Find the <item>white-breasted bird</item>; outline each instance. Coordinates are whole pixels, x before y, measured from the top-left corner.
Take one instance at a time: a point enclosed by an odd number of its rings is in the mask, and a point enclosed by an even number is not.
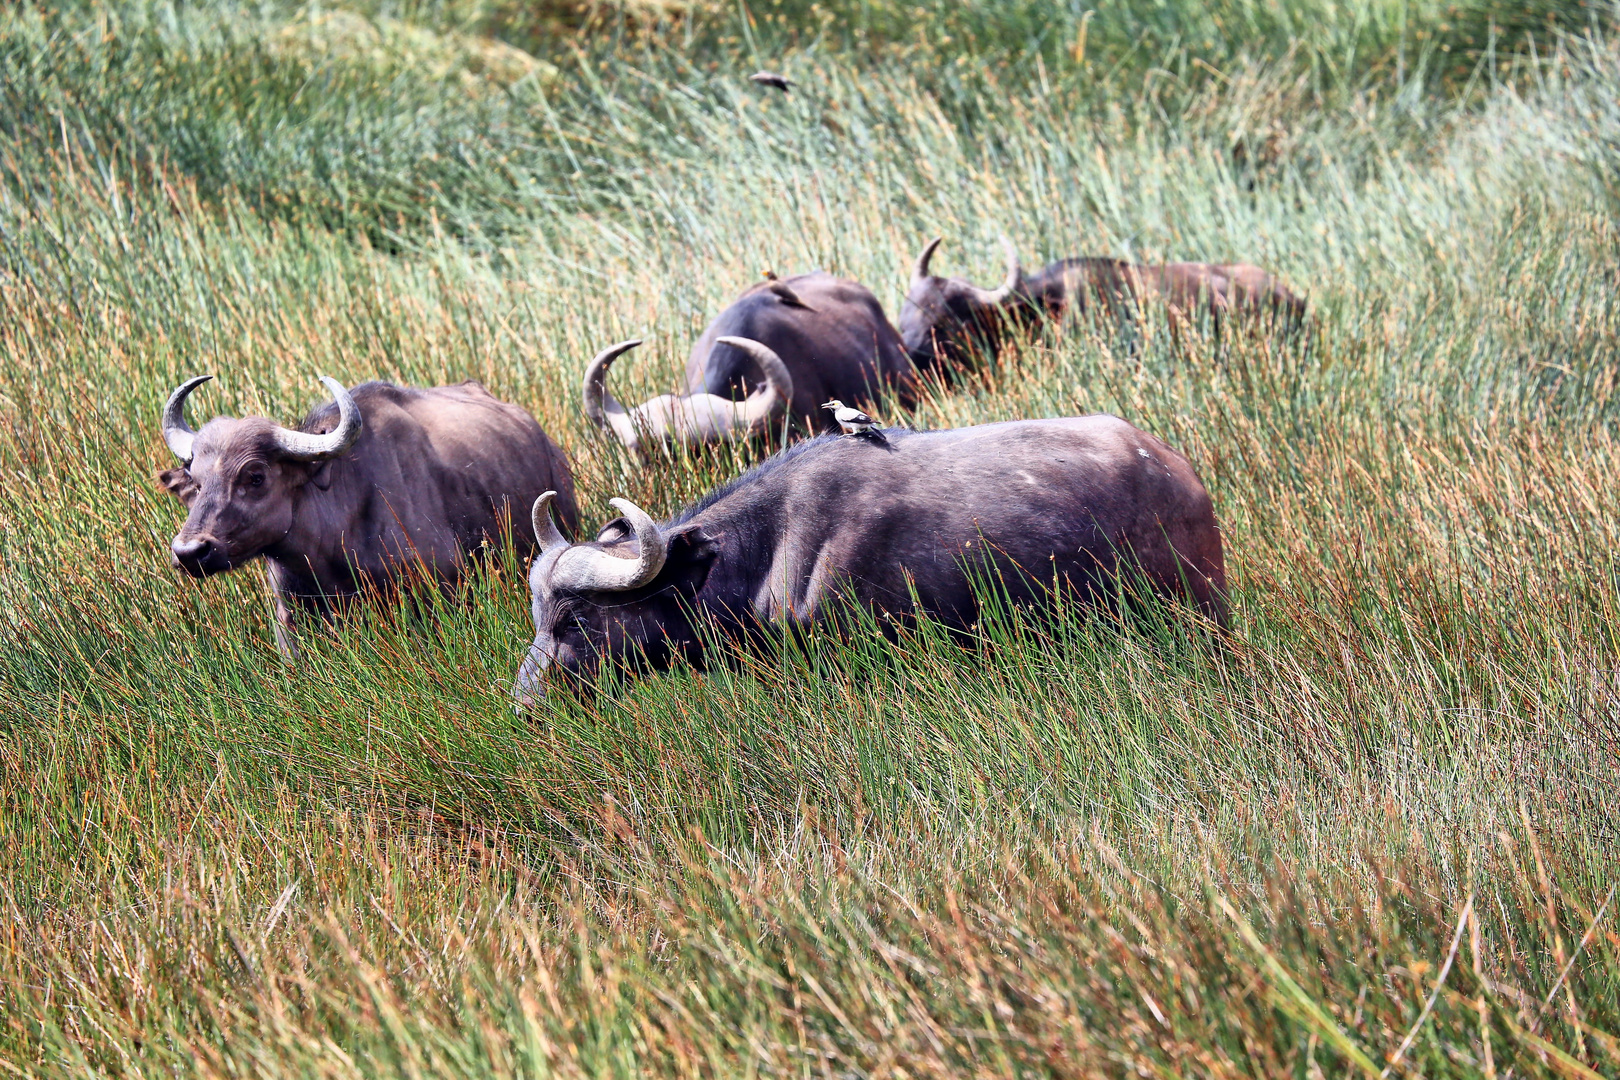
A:
[[[784,93],[788,93],[791,86],[796,85],[793,81],[778,73],[762,70],[749,76],[750,80],[758,84],[778,89]]]
[[[864,412],[846,405],[838,399],[833,399],[820,407],[832,411],[844,434],[850,436],[866,436],[881,441],[886,441],[875,420]]]

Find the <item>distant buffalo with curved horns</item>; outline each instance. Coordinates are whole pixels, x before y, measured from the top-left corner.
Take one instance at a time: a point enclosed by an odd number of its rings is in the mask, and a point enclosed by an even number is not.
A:
[[[599,353],[588,369],[582,386],[586,416],[639,455],[646,439],[697,442],[734,439],[763,429],[784,412],[800,427],[827,430],[837,425],[818,406],[832,398],[868,403],[885,388],[896,391],[904,405],[915,397],[915,372],[898,336],[873,293],[860,285],[820,271],[784,279],[772,279],[750,288],[713,320],[693,346],[687,366],[685,395],[663,395],[628,410],[606,391],[606,371],[615,359],[638,342],[625,342]]]
[[[930,273],[931,261],[943,238],[935,237],[923,248],[914,265],[907,294],[900,309],[899,329],[903,344],[915,367],[921,371],[961,369],[971,365],[970,350],[976,337],[994,347],[998,342],[1004,319],[1017,317],[1023,302],[1021,288],[1023,281],[1016,248],[1007,237],[1000,238],[1006,255],[1007,274],[1003,282],[995,289],[985,289],[963,279],[936,276]]]
[[[335,603],[354,597],[367,585],[383,587],[414,567],[447,584],[459,581],[469,557],[500,537],[515,507],[529,507],[541,491],[555,490],[558,509],[570,530],[578,520],[568,462],[527,411],[495,399],[477,382],[423,389],[370,381],[349,392],[333,379],[321,377],[335,400],[314,410],[297,430],[264,418],[214,418],[194,432],[182,415],[188,394],[213,376],[191,378],[172,392],[161,415],[164,440],[182,465],[158,474],[159,483],[188,507],[188,517],[171,543],[172,564],[196,579],[230,570],[262,556],[275,603],[277,645],[292,652],[295,611],[331,619]],[[514,545],[525,557],[534,550],[527,529],[511,529]]]
[[[934,237],[918,256],[900,315],[900,335],[913,362],[921,371],[942,365],[969,366],[975,343],[994,351],[1010,327],[1029,327],[1043,318],[1054,323],[1099,312],[1118,322],[1134,323],[1147,300],[1163,300],[1175,323],[1206,315],[1217,329],[1235,315],[1265,317],[1288,333],[1302,327],[1307,303],[1267,271],[1253,265],[1192,263],[1138,264],[1110,257],[1079,257],[1056,261],[1027,276],[1020,270],[1015,248],[1004,238],[1008,262],[1007,280],[995,290],[983,289],[965,280],[931,275],[930,262],[941,240]]]
[[[890,618],[910,618],[919,607],[952,628],[969,627],[980,615],[972,580],[993,580],[1018,604],[1049,605],[1060,579],[1071,593],[1099,603],[1114,595],[1122,563],[1133,565],[1157,595],[1186,602],[1220,624],[1227,618],[1223,548],[1210,497],[1184,456],[1115,416],[1005,422],[945,431],[887,430],[885,442],[826,435],[785,450],[661,525],[626,499],[611,500],[621,514],[590,543],[569,544],[551,518],[552,494],[540,497],[531,514],[540,549],[529,575],[536,637],[513,683],[520,709],[542,695],[546,678],[589,679],[603,662],[703,663],[703,622],[745,639],[771,621],[803,624],[822,618],[840,597]]]

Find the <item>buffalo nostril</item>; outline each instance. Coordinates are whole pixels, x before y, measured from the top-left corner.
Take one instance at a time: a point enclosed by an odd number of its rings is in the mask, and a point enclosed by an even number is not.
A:
[[[201,561],[209,554],[213,546],[212,541],[206,538],[177,539],[171,545],[171,549],[176,558],[182,561]]]
[[[218,569],[221,552],[216,542],[208,537],[177,538],[171,544],[171,551],[175,566],[191,574],[200,576],[211,570]]]

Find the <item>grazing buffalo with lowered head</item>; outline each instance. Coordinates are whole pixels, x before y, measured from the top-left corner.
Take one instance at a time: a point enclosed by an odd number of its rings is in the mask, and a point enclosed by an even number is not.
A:
[[[800,427],[826,429],[834,422],[818,409],[830,397],[865,403],[887,387],[908,404],[915,394],[915,373],[897,334],[874,295],[861,285],[819,271],[786,279],[771,279],[748,289],[709,325],[693,347],[687,366],[685,395],[663,395],[628,410],[604,388],[608,366],[636,342],[626,342],[599,353],[586,372],[583,390],[586,415],[640,456],[643,442],[670,440],[705,442],[737,438],[763,429],[784,412]]]
[[[335,401],[314,410],[297,430],[258,417],[213,419],[194,432],[182,414],[188,394],[212,376],[199,376],[180,385],[169,398],[162,416],[163,436],[182,465],[158,474],[159,483],[188,507],[188,517],[170,545],[174,566],[199,579],[263,557],[276,608],[278,645],[290,652],[295,611],[332,617],[335,605],[371,586],[385,586],[414,568],[445,584],[459,580],[469,556],[501,537],[502,525],[531,505],[541,491],[555,490],[560,515],[571,530],[577,520],[571,476],[566,458],[525,410],[495,399],[476,381],[424,390],[371,381],[350,391],[323,377]],[[511,529],[515,546],[525,556],[534,550],[526,529]]]
[[[935,237],[920,252],[912,271],[908,293],[901,306],[899,328],[903,345],[918,371],[946,373],[971,366],[975,341],[993,350],[998,345],[1005,320],[1018,317],[1023,304],[1020,289],[1022,278],[1016,248],[1008,238],[1001,238],[1006,255],[1007,275],[996,289],[985,289],[962,279],[931,275],[930,263],[943,237]]]
[[[769,622],[807,623],[837,609],[835,598],[869,607],[883,619],[911,618],[919,607],[952,628],[968,627],[980,616],[974,581],[993,580],[1015,604],[1043,605],[1065,590],[1097,603],[1114,596],[1122,565],[1134,566],[1156,594],[1189,603],[1219,624],[1226,618],[1223,548],[1210,497],[1185,458],[1158,439],[1113,416],[1004,422],[943,431],[887,430],[883,443],[859,437],[825,436],[789,448],[661,525],[625,499],[611,501],[623,516],[608,524],[593,542],[569,545],[551,519],[549,494],[534,505],[533,522],[541,550],[529,570],[536,638],[515,680],[514,695],[520,708],[542,695],[546,678],[589,679],[601,663],[646,662],[658,668],[681,658],[701,666],[704,622],[744,639]]]
[[[1015,249],[1008,242],[1008,275],[1002,286],[990,291],[962,279],[931,276],[928,265],[941,239],[935,237],[918,257],[907,298],[901,308],[900,331],[909,355],[919,370],[970,365],[975,346],[994,351],[1009,328],[1030,326],[1042,319],[1059,323],[1068,318],[1102,315],[1115,322],[1135,323],[1145,302],[1161,299],[1176,322],[1207,315],[1217,329],[1235,315],[1259,316],[1289,333],[1302,327],[1307,303],[1265,270],[1248,264],[1181,263],[1142,265],[1103,256],[1059,260],[1028,276],[1020,271]]]

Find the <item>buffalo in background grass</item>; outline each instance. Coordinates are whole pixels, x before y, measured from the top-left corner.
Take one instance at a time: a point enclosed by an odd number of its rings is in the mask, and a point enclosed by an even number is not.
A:
[[[873,293],[859,284],[819,271],[784,279],[772,279],[749,288],[711,322],[690,351],[684,394],[662,395],[628,409],[605,389],[610,364],[640,340],[619,343],[595,356],[582,383],[586,416],[642,459],[645,443],[667,441],[697,444],[738,439],[764,431],[784,415],[800,430],[833,430],[837,425],[818,407],[830,398],[869,403],[887,389],[905,406],[915,400],[916,374],[897,333]]]
[[[1304,325],[1307,303],[1270,273],[1254,265],[1197,263],[1137,264],[1112,257],[1081,257],[1058,260],[1027,276],[1022,273],[1014,246],[1004,238],[1008,270],[1006,280],[995,289],[985,289],[963,279],[932,275],[929,266],[942,238],[935,238],[919,253],[900,315],[900,336],[913,363],[920,371],[970,369],[976,347],[995,351],[1009,330],[1047,323],[1054,326],[1094,317],[1121,327],[1135,327],[1149,302],[1163,303],[1173,327],[1205,318],[1216,332],[1240,324],[1295,333]]]

